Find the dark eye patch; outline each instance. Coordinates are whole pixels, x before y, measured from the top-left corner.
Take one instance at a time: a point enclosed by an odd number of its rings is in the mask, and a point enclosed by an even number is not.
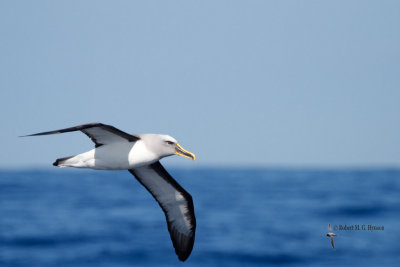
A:
[[[166,140],[167,144],[171,145],[175,143],[171,141],[167,141]]]

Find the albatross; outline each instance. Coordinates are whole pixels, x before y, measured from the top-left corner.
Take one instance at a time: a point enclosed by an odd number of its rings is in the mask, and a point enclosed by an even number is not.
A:
[[[184,261],[188,258],[193,248],[195,236],[196,222],[193,203],[191,195],[177,183],[159,162],[162,158],[176,154],[190,159],[195,160],[196,156],[192,153],[183,149],[175,139],[169,135],[153,134],[128,134],[110,125],[99,123],[89,123],[63,129],[33,134],[26,136],[35,136],[56,134],[69,132],[80,131],[87,135],[95,143],[95,148],[89,151],[74,156],[59,158],[53,163],[54,166],[61,167],[89,168],[99,170],[127,170],[146,188],[159,204],[165,215],[169,232],[174,248],[179,260]]]

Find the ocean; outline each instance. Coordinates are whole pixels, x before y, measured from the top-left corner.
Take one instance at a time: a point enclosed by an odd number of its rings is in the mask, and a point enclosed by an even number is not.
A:
[[[193,197],[197,223],[196,239],[192,255],[182,264],[175,255],[161,208],[128,171],[102,171],[65,169],[43,170],[0,170],[0,266],[220,266],[400,266],[400,169],[284,169],[262,168],[171,168],[166,166],[170,173]],[[334,250],[327,235],[329,223],[337,235]]]

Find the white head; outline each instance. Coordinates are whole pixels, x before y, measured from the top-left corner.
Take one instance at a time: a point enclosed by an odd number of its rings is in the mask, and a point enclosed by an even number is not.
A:
[[[168,135],[154,134],[141,134],[140,137],[144,142],[149,150],[150,150],[160,158],[176,154],[194,160],[196,159],[196,156],[192,153],[184,149],[178,144],[177,140],[172,137]]]

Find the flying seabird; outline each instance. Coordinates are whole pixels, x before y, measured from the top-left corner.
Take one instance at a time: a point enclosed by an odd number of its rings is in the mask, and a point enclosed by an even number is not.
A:
[[[335,249],[334,242],[334,237],[338,235],[334,233],[333,234],[330,224],[328,224],[328,227],[329,233],[325,235],[329,237],[330,237],[331,241],[331,246],[332,244],[333,249]]]
[[[88,168],[102,170],[128,170],[150,193],[158,203],[165,214],[169,233],[174,247],[179,260],[184,261],[188,258],[193,248],[195,236],[196,222],[192,198],[190,194],[181,187],[170,175],[164,168],[158,160],[176,154],[193,160],[197,159],[194,154],[183,149],[173,137],[167,135],[153,134],[136,134],[132,135],[124,132],[112,126],[99,123],[90,123],[69,128],[33,134],[27,136],[49,135],[76,131],[80,131],[87,135],[95,144],[95,148],[87,152],[73,156],[60,158],[55,161],[53,165],[61,168],[65,167]]]

